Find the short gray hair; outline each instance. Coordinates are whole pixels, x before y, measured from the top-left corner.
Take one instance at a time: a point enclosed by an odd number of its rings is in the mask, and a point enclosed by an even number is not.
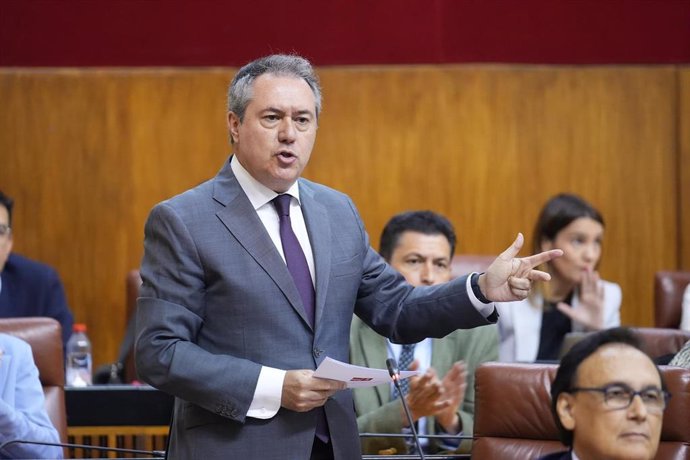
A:
[[[317,119],[321,110],[321,91],[317,75],[309,61],[297,55],[270,55],[251,62],[242,67],[233,78],[228,91],[228,110],[236,114],[241,122],[243,121],[247,107],[252,98],[252,92],[254,80],[264,74],[269,74],[299,78],[303,79],[310,86],[315,98],[315,107]]]

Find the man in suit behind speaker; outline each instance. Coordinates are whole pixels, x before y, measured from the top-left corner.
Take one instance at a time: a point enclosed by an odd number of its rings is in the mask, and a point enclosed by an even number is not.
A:
[[[398,343],[414,343],[427,336],[442,337],[459,328],[471,328],[496,322],[494,302],[525,298],[533,280],[548,280],[548,275],[532,268],[562,253],[556,250],[525,258],[515,258],[522,244],[522,235],[482,274],[472,274],[439,286],[413,288],[370,247],[368,237],[353,202],[343,194],[300,177],[315,143],[322,96],[316,75],[308,61],[296,56],[273,55],[253,61],[241,68],[230,83],[228,125],[234,152],[213,179],[155,206],[146,223],[141,273],[143,282],[138,300],[136,354],[137,372],[147,383],[176,396],[168,452],[172,459],[336,459],[355,459],[361,456],[352,395],[343,382],[312,377],[315,368],[327,357],[348,361],[349,330],[353,312],[375,331]]]
[[[440,339],[426,339],[412,346],[414,360],[409,369],[423,371],[423,376],[412,378],[405,397],[420,434],[429,435],[441,434],[472,436],[474,416],[474,373],[477,366],[486,361],[498,360],[498,331],[495,324],[468,330],[458,330]],[[452,225],[445,217],[431,211],[412,211],[398,214],[392,217],[385,226],[381,236],[379,254],[413,286],[435,285],[451,281],[451,261],[456,247],[456,235]],[[396,393],[390,384],[353,389],[359,432],[388,433],[409,432],[409,423]],[[404,354],[404,347],[390,342],[355,317],[352,324],[350,344],[352,364],[376,368],[385,368],[386,359],[394,357],[402,367],[400,356]],[[384,437],[361,437],[363,453],[374,454],[393,448],[400,453],[407,453],[416,449],[411,439]],[[452,438],[421,438],[420,443],[426,454],[450,450],[468,454],[472,443]]]

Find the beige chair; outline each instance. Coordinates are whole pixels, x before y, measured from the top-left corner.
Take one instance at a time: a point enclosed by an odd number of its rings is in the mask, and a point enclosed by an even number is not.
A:
[[[478,460],[490,459],[495,460],[534,459],[551,452],[566,450],[558,439],[558,433],[550,408],[550,386],[557,369],[555,364],[492,363],[484,363],[476,370],[475,385],[475,420],[472,458]],[[690,370],[676,367],[662,366],[661,371],[672,397],[664,414],[660,446],[656,458],[660,460],[687,460],[690,456],[690,423],[688,423],[690,411]]]
[[[31,346],[34,360],[39,372],[39,376],[45,395],[45,404],[49,417],[59,433],[61,442],[65,443],[67,439],[67,424],[64,387],[65,383],[62,332],[60,323],[53,318],[41,317],[29,317],[25,318],[6,318],[0,319],[0,332],[10,334],[24,340]]]

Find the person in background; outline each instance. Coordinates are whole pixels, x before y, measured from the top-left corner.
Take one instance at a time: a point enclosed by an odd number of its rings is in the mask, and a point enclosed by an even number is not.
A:
[[[301,177],[315,144],[322,94],[311,63],[298,56],[274,55],[255,60],[241,68],[230,83],[227,123],[234,151],[213,179],[153,207],[146,224],[141,275],[143,282],[137,304],[135,359],[140,379],[176,397],[168,453],[174,459],[226,460],[229,456],[248,460],[317,459],[349,460],[361,457],[352,393],[342,381],[314,377],[314,371],[326,357],[346,362],[349,358],[349,330],[354,313],[379,333],[401,343],[415,343],[428,336],[442,337],[458,329],[493,324],[497,319],[493,302],[525,299],[534,280],[549,280],[549,275],[532,268],[562,254],[560,250],[518,259],[523,242],[522,234],[482,274],[474,273],[437,286],[412,287],[373,250],[356,207],[347,195]]]
[[[63,459],[62,447],[32,444],[10,441],[28,441],[54,443],[60,443],[59,435],[49,418],[44,406],[44,395],[39,378],[39,372],[34,362],[30,345],[22,340],[9,334],[0,333],[0,459]]]
[[[500,360],[531,362],[539,360],[558,360],[565,334],[572,331],[594,331],[620,325],[621,288],[616,284],[601,280],[597,269],[601,258],[604,233],[604,221],[599,211],[579,196],[571,194],[560,194],[551,198],[540,212],[533,235],[533,253],[556,248],[563,250],[563,256],[548,262],[540,268],[551,275],[550,283],[537,283],[528,298],[515,302],[496,304],[501,319],[498,324],[500,336]]]
[[[690,369],[690,340],[688,340],[679,351],[672,359],[669,363],[669,365],[674,366],[682,367]]]
[[[474,375],[476,367],[481,363],[498,359],[498,333],[495,324],[468,330],[459,330],[439,339],[426,339],[413,345],[412,356],[414,360],[409,369],[423,372],[422,376],[412,378],[409,384],[409,391],[405,396],[420,434],[444,434],[472,436],[474,413]],[[381,236],[379,254],[413,286],[431,286],[451,281],[451,263],[456,244],[456,236],[452,225],[445,217],[430,211],[414,211],[395,215],[386,225]],[[375,387],[358,388],[353,390],[359,432],[397,433],[409,432],[409,423],[392,385],[380,385]],[[375,368],[386,368],[386,358],[394,358],[399,362],[403,346],[393,343],[378,334],[355,316],[352,325],[350,339],[350,355],[352,364]],[[416,445],[401,438],[384,438],[362,437],[363,454],[376,454],[383,450],[393,448],[400,453],[414,452]],[[420,442],[426,453],[435,453],[446,450],[457,450],[468,454],[472,443],[466,442],[459,449],[459,440],[422,438]]]
[[[652,460],[658,449],[661,433],[663,414],[670,396],[658,368],[642,350],[639,340],[629,329],[615,328],[590,334],[572,347],[570,351],[563,357],[551,387],[551,409],[562,441],[570,450],[545,456],[540,460]]]
[[[62,325],[63,347],[72,333],[73,317],[67,303],[63,287],[58,274],[53,268],[45,264],[31,260],[16,253],[12,253],[13,241],[12,220],[13,200],[0,190],[0,317],[29,317],[42,316],[54,318]]]
[[[672,359],[669,364],[670,365],[688,368],[690,369],[690,339],[684,345]],[[680,329],[690,331],[690,285],[688,285],[685,290],[682,302],[682,315]]]
[[[680,329],[690,331],[690,283],[685,289],[682,302],[681,313],[681,318]]]

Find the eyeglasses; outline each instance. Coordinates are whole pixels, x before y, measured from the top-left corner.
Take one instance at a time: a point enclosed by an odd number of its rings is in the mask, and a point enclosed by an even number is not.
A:
[[[635,391],[627,385],[617,383],[595,388],[578,387],[572,388],[567,392],[601,392],[604,396],[604,404],[611,409],[624,409],[630,406],[635,396],[640,396],[641,400],[650,412],[662,413],[665,408],[671,396],[669,392],[653,387],[646,388],[639,391]]]
[[[8,225],[4,224],[0,224],[0,236],[4,236],[9,234],[11,231],[11,227]]]

